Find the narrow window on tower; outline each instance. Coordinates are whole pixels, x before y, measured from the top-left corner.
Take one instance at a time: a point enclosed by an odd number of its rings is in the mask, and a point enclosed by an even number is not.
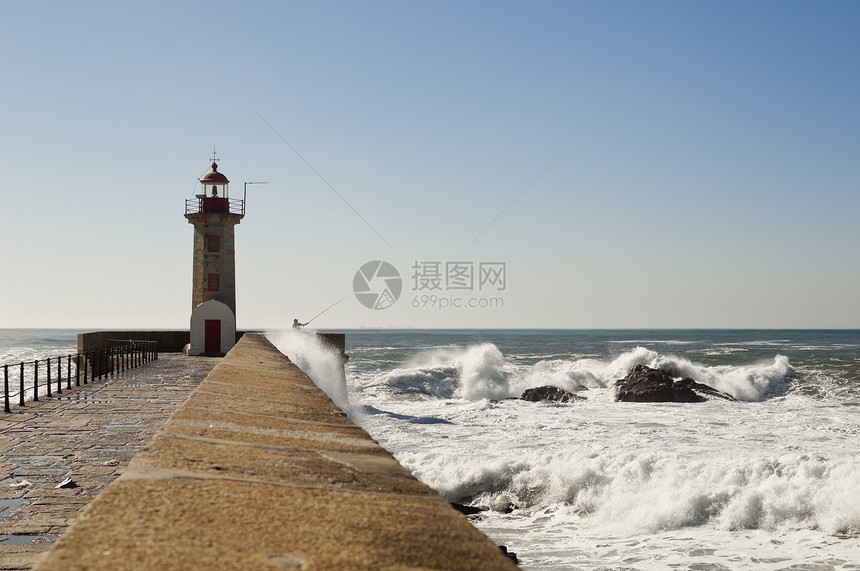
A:
[[[220,290],[220,274],[208,274],[208,291],[216,292]]]
[[[220,236],[216,235],[209,234],[207,237],[207,248],[208,252],[220,252]]]

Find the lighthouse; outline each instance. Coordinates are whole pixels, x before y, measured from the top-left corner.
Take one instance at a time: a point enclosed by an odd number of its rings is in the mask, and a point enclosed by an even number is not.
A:
[[[210,171],[199,179],[201,187],[195,198],[186,200],[185,217],[194,228],[193,247],[193,276],[189,355],[223,355],[235,345],[236,329],[235,253],[234,229],[245,215],[245,200],[229,198],[229,179],[218,170],[217,158],[213,157]]]

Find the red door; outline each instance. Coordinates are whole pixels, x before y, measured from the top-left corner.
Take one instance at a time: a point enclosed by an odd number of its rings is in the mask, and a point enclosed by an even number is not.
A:
[[[221,353],[221,320],[211,320],[207,319],[205,322],[205,353]]]

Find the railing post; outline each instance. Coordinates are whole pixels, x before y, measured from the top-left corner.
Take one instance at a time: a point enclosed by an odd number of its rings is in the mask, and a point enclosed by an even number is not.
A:
[[[19,406],[25,406],[25,391],[24,368],[24,364],[23,361],[20,365],[20,383],[19,402]]]
[[[9,365],[4,365],[4,411],[7,413],[11,412],[10,406],[9,391],[8,366]]]
[[[38,394],[38,361],[34,361],[34,396],[33,401],[39,401]]]
[[[61,357],[57,357],[57,387],[56,391],[58,395],[62,393],[62,366]],[[50,364],[50,358],[49,361]]]
[[[46,381],[47,395],[48,397],[52,397],[51,380],[51,374],[50,359],[46,359],[47,377],[47,383]]]
[[[67,389],[71,390],[71,354],[70,354],[68,355],[67,356]]]
[[[87,361],[91,371],[90,376],[90,382],[94,382],[96,378],[95,374],[96,374],[95,362],[96,360],[95,356],[96,352],[93,351],[88,352],[89,357]]]

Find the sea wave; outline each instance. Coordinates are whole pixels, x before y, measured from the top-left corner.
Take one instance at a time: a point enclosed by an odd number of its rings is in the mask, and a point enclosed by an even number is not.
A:
[[[326,393],[338,407],[354,420],[358,412],[351,406],[343,374],[343,365],[338,351],[325,343],[310,331],[279,330],[266,332],[266,337],[322,390]]]
[[[756,401],[784,393],[794,372],[787,356],[775,355],[772,360],[742,365],[704,365],[676,355],[660,353],[643,347],[637,347],[610,359],[581,358],[567,359],[543,359],[529,366],[508,360],[493,343],[483,343],[462,347],[444,347],[423,351],[401,367],[379,374],[375,381],[406,392],[418,392],[440,398],[464,398],[470,400],[515,398],[528,388],[550,384],[571,391],[587,388],[607,388],[626,375],[631,368],[640,364],[663,370],[676,377],[690,377],[744,401]]]
[[[860,463],[855,459],[832,460],[805,455],[751,458],[723,457],[693,460],[662,452],[631,452],[612,455],[581,452],[558,453],[546,456],[537,451],[513,461],[505,461],[490,455],[465,461],[460,455],[402,453],[399,460],[450,501],[468,502],[497,511],[506,511],[514,508],[534,512],[550,507],[567,512],[570,517],[588,518],[590,525],[604,527],[611,533],[651,533],[708,525],[725,530],[762,529],[821,529],[829,533],[860,535],[860,505],[854,498],[854,492],[860,484]]]

